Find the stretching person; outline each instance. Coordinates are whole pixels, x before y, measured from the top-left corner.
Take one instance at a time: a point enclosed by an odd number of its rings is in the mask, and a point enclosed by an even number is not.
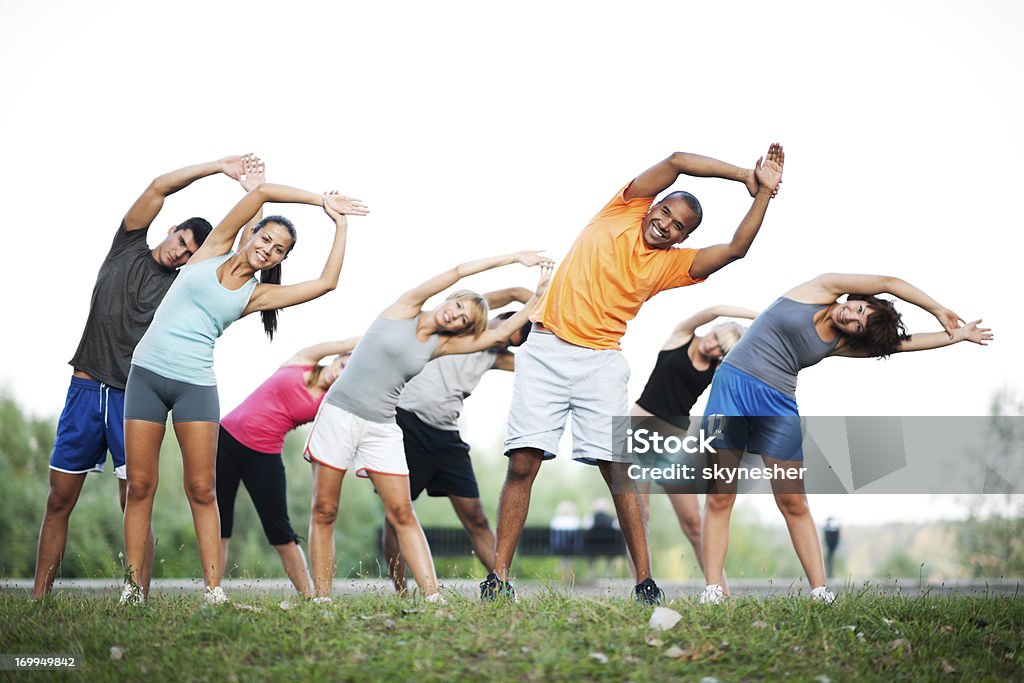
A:
[[[147,243],[147,231],[162,209],[165,199],[201,178],[221,173],[240,182],[247,192],[261,180],[254,173],[243,177],[243,156],[234,156],[175,170],[155,178],[124,216],[94,284],[87,321],[79,346],[70,362],[74,370],[50,460],[49,493],[39,536],[33,597],[38,599],[49,593],[66,548],[69,518],[75,506],[88,472],[103,472],[108,449],[112,456],[114,472],[119,480],[120,506],[124,509],[126,488],[123,425],[124,392],[132,353],[181,266],[199,249],[212,228],[205,218],[193,217],[169,228],[163,240],[152,250]],[[147,558],[152,556],[152,535],[146,543]]]
[[[893,353],[934,349],[967,340],[982,345],[993,337],[988,329],[979,327],[980,320],[959,327],[960,317],[900,278],[869,275],[825,274],[789,290],[761,313],[723,362],[714,378],[704,420],[705,430],[713,429],[711,418],[724,419],[724,433],[712,443],[718,454],[711,457],[725,468],[736,468],[744,449],[761,456],[767,467],[798,468],[803,460],[801,427],[795,395],[798,372],[832,355],[855,357],[885,357]],[[829,603],[835,598],[826,586],[821,549],[801,478],[771,480],[776,502],[785,519],[794,548],[812,588],[812,599]],[[706,586],[700,602],[716,604],[724,600],[723,571],[728,544],[729,522],[736,495],[735,488],[715,482],[706,499],[703,541]],[[888,293],[933,313],[945,331],[908,335],[894,304],[874,295]],[[841,304],[838,299],[848,294],[847,300]]]
[[[610,200],[583,230],[555,275],[551,287],[533,315],[534,331],[519,353],[505,448],[510,460],[499,504],[495,570],[481,585],[481,600],[513,594],[508,581],[509,567],[528,512],[532,484],[544,460],[553,458],[569,412],[573,417],[573,459],[597,465],[613,496],[618,518],[636,571],[635,597],[646,605],[660,602],[661,592],[652,578],[641,502],[628,475],[627,455],[614,452],[613,416],[627,416],[629,409],[627,393],[628,365],[619,350],[619,340],[644,302],[662,290],[699,283],[726,265],[745,256],[760,227],[770,200],[781,181],[784,157],[781,145],[771,144],[764,166],[759,159],[754,169],[744,169],[706,157],[678,152],[637,176]],[[755,199],[730,242],[696,250],[676,248],[699,225],[702,215],[699,202],[688,192],[672,192],[655,204],[654,196],[670,187],[680,175],[726,178],[744,184]]]
[[[334,529],[344,476],[351,468],[357,476],[370,478],[383,503],[388,523],[395,529],[401,550],[423,595],[432,602],[440,599],[431,553],[412,506],[401,428],[396,423],[396,408],[402,387],[432,359],[451,354],[464,354],[484,350],[508,338],[525,323],[538,298],[534,296],[523,309],[494,329],[487,329],[487,302],[481,295],[465,290],[454,291],[437,309],[423,311],[424,302],[468,276],[511,263],[542,266],[542,279],[550,270],[551,261],[534,252],[525,251],[462,264],[430,279],[402,295],[373,321],[356,347],[348,367],[328,392],[308,438],[304,456],[312,465],[313,493],[309,538],[311,567],[317,601],[329,602],[334,572]]]
[[[734,322],[716,324],[704,337],[695,335],[697,328],[723,317],[754,319],[758,313],[749,309],[733,306],[717,305],[701,311],[679,323],[661,349],[654,368],[640,397],[631,409],[630,415],[638,418],[655,417],[684,432],[689,428],[689,413],[699,397],[711,383],[714,373],[722,359],[743,335],[745,328]],[[701,517],[696,493],[667,492],[667,496],[684,534],[691,544],[701,570],[703,570],[703,556],[701,542]],[[645,524],[650,518],[649,482],[642,482],[638,484],[642,497]]]
[[[527,321],[511,338],[487,349],[470,354],[450,355],[429,362],[421,373],[411,379],[402,391],[397,408],[397,422],[402,431],[409,476],[411,498],[414,502],[425,489],[430,497],[448,497],[459,520],[469,535],[477,557],[489,572],[493,571],[495,537],[482,505],[468,446],[460,437],[458,423],[465,399],[473,392],[485,373],[492,369],[514,371],[514,356],[507,348],[522,345],[532,326]],[[393,527],[385,519],[383,549],[389,572],[398,593],[406,593],[405,563],[400,553],[397,536]],[[514,301],[525,303],[534,294],[525,288],[517,287],[483,294],[490,309],[500,308]],[[508,311],[490,320],[489,328],[495,328],[515,313]]]
[[[221,420],[217,452],[216,496],[220,519],[221,543],[220,569],[226,572],[229,542],[233,528],[235,499],[240,482],[247,489],[261,521],[266,538],[280,556],[284,569],[298,592],[312,598],[312,586],[298,535],[291,525],[288,515],[285,468],[281,456],[286,434],[294,428],[312,421],[327,391],[343,370],[359,337],[344,340],[317,344],[298,351],[236,408]],[[318,364],[327,356],[336,356],[328,365]]]
[[[158,479],[158,458],[169,410],[173,415],[174,428],[182,454],[184,485],[193,517],[208,602],[215,604],[227,600],[220,586],[220,529],[215,490],[216,455],[220,415],[213,364],[214,342],[234,320],[260,310],[265,332],[271,337],[276,327],[278,310],[319,297],[336,287],[344,257],[348,215],[364,215],[368,212],[361,202],[335,194],[321,195],[265,182],[247,194],[214,229],[203,246],[193,256],[159,308],[150,327],[135,350],[126,391],[125,424],[128,488],[124,521],[127,576],[122,597],[122,604],[143,603],[149,587],[138,582],[149,576],[144,550]],[[321,206],[336,225],[333,244],[320,278],[292,285],[280,285],[280,264],[294,245],[297,233],[289,220],[276,215],[260,220],[238,252],[230,251],[237,234],[266,202],[300,203]],[[261,283],[253,276],[261,271]]]

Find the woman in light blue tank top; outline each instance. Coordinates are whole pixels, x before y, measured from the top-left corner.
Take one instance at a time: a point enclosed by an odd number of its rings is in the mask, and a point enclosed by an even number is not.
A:
[[[349,468],[357,475],[370,478],[384,505],[387,520],[396,531],[402,555],[424,596],[431,602],[441,599],[428,543],[412,507],[402,433],[395,421],[395,410],[402,387],[432,359],[445,355],[475,353],[508,339],[525,324],[550,278],[553,262],[533,251],[522,252],[482,259],[457,266],[406,292],[381,313],[359,340],[344,374],[329,390],[309,435],[303,454],[312,465],[313,491],[309,544],[310,566],[317,600],[330,600],[334,568],[334,527],[343,479]],[[517,262],[528,266],[541,265],[541,284],[525,307],[493,329],[488,327],[488,306],[483,296],[467,290],[456,291],[434,310],[423,310],[426,301],[470,275]]]
[[[147,578],[150,574],[145,551],[159,471],[158,459],[168,411],[172,412],[175,431],[182,455],[186,491],[193,515],[208,602],[218,603],[226,600],[220,585],[220,525],[215,493],[215,466],[219,426],[219,410],[212,364],[214,342],[233,320],[260,310],[268,337],[274,334],[278,309],[303,303],[333,290],[337,283],[344,256],[348,215],[366,215],[367,209],[361,202],[332,193],[322,195],[284,186],[262,183],[252,190],[225,216],[182,270],[136,350],[126,389],[125,438],[128,487],[124,518],[125,552],[128,575],[122,596],[123,605],[143,602],[148,592]],[[320,278],[292,285],[280,286],[280,265],[295,243],[295,229],[288,220],[277,216],[264,219],[242,234],[237,251],[230,251],[237,236],[260,212],[265,202],[297,203],[321,206],[335,224],[334,240]],[[252,155],[246,159],[246,173],[263,179],[263,165]],[[262,276],[259,284],[254,277],[258,271]]]
[[[793,479],[771,479],[776,502],[786,521],[794,547],[812,588],[812,599],[831,603],[835,596],[825,586],[825,573],[819,539],[808,506],[802,478],[795,474],[803,459],[801,430],[795,394],[797,372],[831,355],[854,357],[885,357],[894,353],[940,348],[966,340],[982,345],[993,338],[989,329],[979,327],[980,319],[965,325],[959,316],[910,284],[894,277],[829,273],[789,290],[759,316],[728,355],[714,378],[705,416],[705,428],[724,417],[724,433],[714,444],[719,453],[711,458],[725,468],[735,467],[744,450],[761,455],[765,465],[794,472]],[[729,522],[736,495],[735,481],[730,485],[715,481],[707,498],[704,528],[704,559],[706,586],[701,603],[718,603],[724,598],[723,571],[728,543]],[[945,331],[909,335],[891,301],[876,297],[882,293],[892,294],[933,314]],[[848,294],[845,303],[838,300]]]

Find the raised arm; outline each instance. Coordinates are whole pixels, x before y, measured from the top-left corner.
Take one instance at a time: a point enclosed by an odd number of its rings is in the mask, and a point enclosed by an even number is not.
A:
[[[807,303],[831,303],[844,294],[860,294],[873,296],[885,293],[891,294],[909,303],[916,305],[934,315],[945,330],[948,338],[952,340],[956,329],[963,320],[959,315],[939,303],[921,290],[898,277],[877,275],[826,273],[794,288],[785,294],[788,298]]]
[[[201,178],[221,173],[239,181],[243,171],[244,160],[257,157],[250,154],[242,156],[230,156],[217,160],[185,167],[161,175],[154,179],[142,194],[133,204],[124,216],[125,229],[129,231],[148,229],[162,208],[166,198]]]
[[[662,349],[673,348],[685,342],[694,335],[696,329],[721,317],[727,317],[749,319],[754,319],[758,313],[750,309],[737,306],[725,305],[715,305],[702,310],[679,322]]]
[[[713,177],[740,182],[745,185],[752,196],[756,195],[759,186],[753,169],[741,168],[713,158],[684,152],[676,152],[667,158],[643,172],[633,180],[627,188],[624,195],[627,201],[634,198],[653,197],[672,186],[680,175],[699,177]]]
[[[247,193],[266,182],[266,172],[265,165],[257,156],[244,159],[244,168],[239,180]],[[248,221],[241,231],[235,248],[238,250],[251,239],[254,228],[263,219],[264,209],[262,205],[254,216]]]
[[[484,293],[483,296],[491,310],[501,308],[514,302],[525,303],[533,296],[533,292],[524,287],[512,287]]]
[[[755,175],[757,184],[752,205],[736,230],[730,242],[699,249],[690,269],[690,276],[694,279],[703,279],[727,265],[744,257],[758,233],[763,221],[768,206],[781,181],[784,163],[784,151],[779,143],[772,143],[769,149],[766,162],[759,159],[755,165]]]
[[[393,317],[397,319],[404,319],[418,314],[427,300],[431,297],[449,288],[465,277],[498,267],[518,262],[528,266],[552,264],[551,260],[536,251],[521,251],[515,253],[495,256],[464,263],[437,275],[401,295],[397,301],[384,310],[385,317]]]
[[[326,357],[350,353],[354,348],[360,337],[354,336],[343,340],[323,342],[302,349],[282,365],[314,365]]]
[[[911,335],[909,339],[902,340],[894,353],[929,350],[949,346],[965,341],[984,346],[994,338],[990,328],[979,327],[982,319],[978,319],[954,330],[951,337],[947,332],[916,333]],[[868,353],[846,347],[841,349],[833,355],[851,357],[869,357]]]
[[[346,214],[364,215],[368,212],[361,202],[333,193],[327,193],[321,197],[324,211],[335,222],[335,237],[325,265],[319,278],[291,285],[258,284],[242,315],[261,310],[277,310],[309,301],[335,289],[337,285],[344,259],[348,225]],[[283,188],[290,191],[303,192],[290,188]],[[253,192],[260,192],[259,187]]]
[[[490,348],[511,338],[513,334],[528,322],[531,313],[549,286],[554,267],[553,261],[540,264],[541,271],[537,288],[534,294],[525,304],[523,308],[494,328],[489,328],[478,337],[464,336],[456,336],[444,338],[435,353],[435,357],[447,355],[471,353]]]

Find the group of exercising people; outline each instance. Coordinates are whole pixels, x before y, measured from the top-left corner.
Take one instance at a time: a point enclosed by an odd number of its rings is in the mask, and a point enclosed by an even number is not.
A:
[[[267,536],[297,591],[317,602],[330,602],[334,570],[334,527],[346,472],[370,479],[384,506],[386,565],[398,591],[406,592],[406,565],[428,602],[442,602],[430,550],[411,503],[421,493],[448,497],[489,574],[481,585],[481,600],[513,598],[510,564],[528,511],[532,486],[544,460],[554,458],[567,418],[572,415],[573,459],[597,466],[609,488],[636,577],[634,596],[641,604],[659,604],[664,596],[651,576],[646,485],[627,476],[631,460],[618,446],[614,425],[619,417],[658,418],[686,429],[693,404],[710,384],[707,416],[729,416],[729,429],[716,435],[716,462],[734,466],[745,451],[762,457],[767,467],[799,467],[804,457],[795,391],[798,371],[832,355],[875,357],[969,341],[983,345],[993,336],[978,320],[970,323],[898,277],[826,274],[789,290],[762,312],[718,305],[683,319],[669,335],[642,395],[631,409],[627,397],[629,368],[618,343],[643,303],[662,290],[696,284],[748,253],[781,182],[785,152],[776,143],[749,169],[690,153],[675,153],[626,183],[589,223],[557,267],[540,252],[524,251],[459,264],[411,288],[384,309],[361,335],[302,348],[222,420],[212,362],[215,341],[234,320],[259,310],[266,335],[273,339],[279,310],[317,298],[335,289],[345,256],[348,217],[368,214],[365,203],[333,192],[319,194],[267,182],[263,162],[251,153],[187,167],[156,177],[124,216],[98,275],[50,462],[50,491],[39,538],[33,597],[49,593],[66,549],[68,521],[88,472],[103,471],[109,449],[119,481],[124,520],[125,570],[121,604],[143,604],[148,598],[154,547],[151,519],[168,412],[182,453],[184,485],[196,531],[207,604],[226,602],[222,586],[238,485],[247,487]],[[457,429],[463,402],[491,368],[516,372],[505,443],[508,467],[499,502],[496,536],[484,514],[467,447]],[[724,568],[735,489],[714,485],[707,493],[703,522],[694,493],[668,496],[707,578],[701,603],[719,603],[728,596]],[[674,191],[654,201],[682,175],[730,180],[744,185],[753,202],[729,241],[698,249],[679,247],[703,220],[700,202],[690,192]],[[334,240],[319,278],[281,285],[281,264],[296,243],[297,230],[283,215],[262,216],[267,202],[319,205],[334,225]],[[238,181],[246,193],[216,227],[197,217],[173,225],[155,249],[145,239],[167,196],[217,173]],[[800,480],[774,492],[816,601],[835,600],[825,583],[821,548]],[[313,469],[308,565],[288,516],[282,449],[287,432],[312,421],[303,454]],[[468,276],[512,263],[540,268],[537,288],[514,287],[482,294],[459,288],[430,310],[425,303]],[[932,312],[943,331],[910,335],[883,292]],[[728,321],[698,336],[697,329],[722,317],[755,320],[748,330]],[[515,302],[523,306],[489,320],[491,310]]]

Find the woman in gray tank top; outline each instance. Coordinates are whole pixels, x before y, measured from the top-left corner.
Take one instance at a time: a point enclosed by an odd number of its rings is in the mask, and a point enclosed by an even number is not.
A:
[[[261,182],[236,204],[192,256],[163,301],[136,352],[126,388],[125,432],[127,491],[124,517],[125,559],[128,571],[120,603],[140,605],[148,594],[148,585],[137,584],[152,573],[144,565],[159,471],[159,452],[170,410],[182,456],[185,488],[192,512],[208,603],[217,604],[227,600],[220,586],[220,524],[215,492],[215,471],[220,415],[212,364],[214,341],[232,321],[259,310],[264,316],[264,328],[269,336],[276,327],[276,310],[309,301],[335,289],[344,257],[348,215],[364,215],[368,212],[362,202],[332,193],[323,195]],[[265,202],[297,203],[321,206],[335,224],[334,240],[320,278],[292,285],[280,286],[278,278],[255,283],[254,274],[274,273],[294,245],[296,235],[287,218],[270,217],[243,232],[237,252],[231,250],[238,235],[260,213]],[[263,179],[263,163],[249,155],[244,172]]]
[[[774,472],[776,467],[793,474],[793,479],[771,479],[776,502],[786,521],[794,547],[812,588],[812,599],[831,603],[835,596],[827,589],[820,543],[809,509],[799,468],[803,461],[801,429],[795,395],[797,372],[831,355],[854,357],[885,357],[894,353],[932,349],[968,341],[984,346],[993,337],[989,329],[979,327],[980,319],[964,325],[961,317],[906,281],[894,277],[829,273],[791,289],[759,315],[744,336],[729,353],[715,377],[705,414],[705,430],[724,417],[724,432],[713,444],[719,453],[711,459],[729,471],[737,465],[744,450],[761,455],[765,465]],[[736,496],[736,484],[714,481],[707,499],[704,526],[704,558],[706,586],[701,603],[718,603],[724,599],[723,570],[727,550],[730,515]],[[933,313],[944,331],[909,335],[891,301],[876,297],[885,292]],[[848,294],[845,303],[838,300]]]
[[[402,387],[434,357],[481,351],[509,338],[526,323],[551,274],[553,262],[535,252],[526,251],[464,263],[430,279],[402,295],[379,315],[359,340],[345,371],[327,393],[307,440],[304,456],[312,465],[313,490],[309,540],[310,564],[317,602],[330,602],[334,569],[334,528],[344,476],[348,470],[371,480],[384,506],[387,520],[396,531],[400,549],[422,593],[430,603],[441,599],[429,547],[412,506],[402,433],[395,420],[395,410]],[[456,291],[434,310],[422,310],[427,300],[470,275],[517,262],[541,268],[541,284],[524,308],[495,328],[488,329],[487,303],[479,294],[466,290]]]

